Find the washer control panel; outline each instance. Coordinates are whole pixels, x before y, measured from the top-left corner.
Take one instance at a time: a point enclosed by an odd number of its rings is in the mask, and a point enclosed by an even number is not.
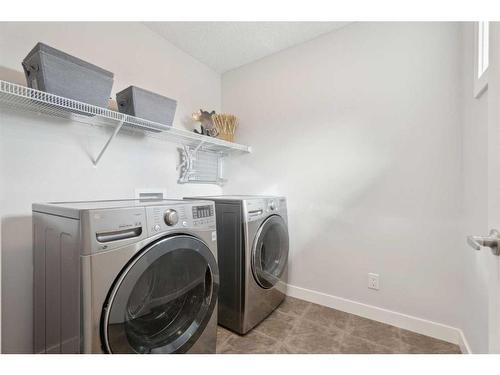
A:
[[[176,210],[174,209],[167,209],[164,214],[164,221],[167,226],[173,226],[178,223],[179,219],[179,216]]]
[[[86,249],[91,249],[89,253],[95,253],[110,250],[126,244],[139,241],[146,237],[146,232],[145,228],[146,220],[143,208],[123,208],[119,209],[97,209],[85,211],[82,217],[82,225],[86,227],[89,232],[92,236],[84,236],[84,241],[87,242],[82,246]]]
[[[210,227],[215,224],[215,212],[214,205],[212,202],[209,204],[199,205],[197,204],[192,206],[192,210],[193,226],[198,228],[204,226]]]
[[[168,206],[154,206],[146,208],[146,212],[148,227],[148,232],[152,235],[163,232],[167,230],[178,229],[200,229],[215,230],[216,225],[214,204],[211,202],[196,203],[194,202]]]
[[[212,205],[205,205],[201,206],[193,206],[192,209],[192,213],[193,219],[201,219],[208,218],[214,216],[214,206]]]

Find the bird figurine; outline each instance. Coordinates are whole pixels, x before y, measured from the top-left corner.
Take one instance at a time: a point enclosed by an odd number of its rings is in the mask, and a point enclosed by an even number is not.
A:
[[[218,135],[218,131],[214,125],[212,119],[212,115],[214,115],[217,113],[214,111],[209,112],[201,109],[199,111],[192,114],[192,118],[196,121],[200,123],[201,132],[194,128],[194,133],[215,137]]]

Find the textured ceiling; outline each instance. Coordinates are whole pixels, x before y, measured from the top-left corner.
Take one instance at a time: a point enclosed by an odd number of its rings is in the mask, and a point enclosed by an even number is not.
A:
[[[323,34],[345,26],[348,22],[145,22],[146,26],[185,52],[219,72],[222,73],[254,61],[292,46],[305,42]]]

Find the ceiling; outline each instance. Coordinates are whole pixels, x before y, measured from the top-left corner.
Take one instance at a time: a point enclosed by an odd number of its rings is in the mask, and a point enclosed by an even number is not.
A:
[[[146,26],[188,54],[212,68],[216,71],[222,73],[257,60],[282,50],[315,38],[322,34],[327,33],[345,26],[349,22],[145,22]]]

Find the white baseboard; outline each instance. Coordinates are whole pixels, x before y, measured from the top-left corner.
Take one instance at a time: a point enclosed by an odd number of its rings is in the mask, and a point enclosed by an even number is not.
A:
[[[468,342],[463,331],[459,329],[457,329],[459,332],[459,339],[457,345],[459,345],[460,349],[461,349],[462,353],[467,354],[473,354]]]
[[[460,329],[443,324],[400,313],[347,299],[303,288],[287,284],[287,295],[332,308],[357,315],[421,334],[459,345],[463,353],[471,353],[470,348],[463,333]]]

